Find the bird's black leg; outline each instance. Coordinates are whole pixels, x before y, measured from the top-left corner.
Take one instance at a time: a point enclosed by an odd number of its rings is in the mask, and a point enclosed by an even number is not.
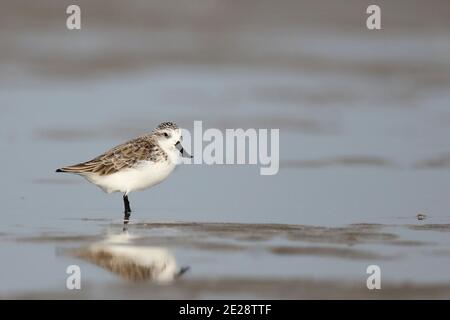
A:
[[[125,207],[124,216],[124,231],[126,231],[125,229],[129,222],[131,214],[131,210],[129,200],[127,195],[126,194],[123,196],[124,204],[124,209]]]
[[[132,212],[130,206],[129,200],[127,195],[124,195],[123,198],[124,200],[125,214],[130,214]]]

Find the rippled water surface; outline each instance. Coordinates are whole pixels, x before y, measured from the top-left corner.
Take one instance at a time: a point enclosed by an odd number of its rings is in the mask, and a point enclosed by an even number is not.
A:
[[[48,1],[40,8],[18,1],[0,12],[0,135],[1,161],[0,296],[39,298],[189,298],[258,297],[267,298],[450,297],[450,218],[448,194],[450,189],[450,72],[449,5],[436,0],[432,11],[423,11],[423,25],[397,5],[385,3],[385,28],[373,33],[360,26],[364,3],[344,0],[342,6],[306,1],[258,2],[227,4],[221,1],[197,1],[184,11],[166,2],[110,2],[107,11],[100,10],[100,4],[80,3],[87,11],[82,31],[70,33],[61,24],[56,12],[65,10]],[[157,187],[129,196],[134,210],[127,235],[122,233],[121,195],[108,195],[77,177],[53,173],[59,166],[88,160],[116,144],[153,129],[158,123],[170,120],[191,131],[194,120],[202,120],[204,128],[280,128],[280,172],[274,176],[259,176],[259,166],[223,166],[181,165],[167,181]],[[378,264],[383,272],[383,290],[374,294],[366,289],[366,266]],[[66,290],[66,267],[75,263],[82,267],[83,289],[79,293]],[[412,1],[411,10],[423,9],[420,1]],[[418,221],[417,214],[426,214],[426,219]]]

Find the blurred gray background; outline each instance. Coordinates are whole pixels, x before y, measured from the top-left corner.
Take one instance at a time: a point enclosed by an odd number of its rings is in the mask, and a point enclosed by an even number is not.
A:
[[[238,222],[302,224],[337,227],[351,223],[374,223],[393,224],[414,222],[417,213],[425,213],[432,223],[448,223],[450,179],[450,1],[419,1],[349,1],[252,0],[118,1],[7,1],[1,0],[0,6],[0,165],[3,170],[0,182],[1,219],[0,235],[45,232],[54,229],[80,231],[91,230],[85,225],[80,226],[69,219],[122,219],[121,195],[107,195],[78,177],[54,174],[56,168],[90,159],[117,144],[151,130],[162,121],[173,121],[190,130],[194,120],[202,120],[205,128],[280,128],[281,168],[277,176],[260,176],[258,166],[215,166],[195,165],[179,167],[167,181],[151,190],[131,195],[134,219],[150,221]],[[377,3],[382,9],[382,30],[372,32],[366,28],[366,6]],[[66,29],[66,6],[77,3],[81,8],[82,30],[72,31]],[[424,261],[421,257],[411,273],[429,279],[433,274],[424,274]],[[25,255],[14,255],[8,245],[11,271]],[[445,279],[448,260],[436,277]],[[425,236],[432,242],[436,233]]]
[[[365,25],[368,1],[228,1],[214,0],[174,1],[76,1],[82,11],[82,31],[69,31],[66,27],[66,8],[72,1],[2,1],[0,13],[0,137],[3,173],[1,195],[4,208],[15,216],[22,214],[29,218],[29,209],[40,210],[49,215],[114,215],[120,205],[119,196],[114,200],[74,177],[55,176],[52,171],[59,166],[87,160],[114,145],[151,130],[161,121],[174,121],[191,130],[194,120],[203,120],[205,128],[279,128],[281,132],[281,171],[276,177],[261,177],[256,166],[183,166],[165,183],[151,191],[132,195],[136,209],[143,212],[142,218],[229,221],[237,220],[329,224],[368,221],[407,216],[426,210],[436,216],[448,214],[450,110],[448,106],[450,78],[450,5],[448,1],[377,1],[382,11],[382,31],[369,31]]]

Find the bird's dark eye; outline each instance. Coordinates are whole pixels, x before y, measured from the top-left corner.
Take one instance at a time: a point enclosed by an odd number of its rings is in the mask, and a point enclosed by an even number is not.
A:
[[[169,136],[169,134],[168,133],[164,133],[164,135],[167,139]]]

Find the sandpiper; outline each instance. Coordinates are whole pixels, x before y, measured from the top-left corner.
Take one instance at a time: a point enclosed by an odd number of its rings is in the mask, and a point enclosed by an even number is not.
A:
[[[123,193],[123,198],[125,210],[124,215],[124,223],[128,224],[131,213],[130,203],[128,197],[130,192],[146,189],[164,181],[170,174],[183,157],[192,158],[183,148],[181,144],[182,138],[180,128],[175,124],[171,122],[163,122],[153,132],[139,137],[117,146],[97,157],[92,160],[71,166],[64,167],[56,170],[56,172],[60,172],[78,174],[85,178],[90,182],[98,186],[104,191],[108,193],[119,192]]]

